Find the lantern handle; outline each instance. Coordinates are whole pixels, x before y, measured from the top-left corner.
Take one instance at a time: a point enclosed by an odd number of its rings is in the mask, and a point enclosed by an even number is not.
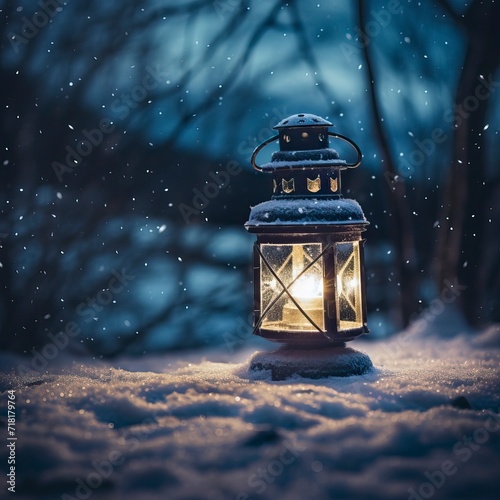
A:
[[[268,144],[279,138],[279,134],[276,134],[266,140],[257,147],[255,149],[251,157],[251,163],[254,169],[260,172],[263,172],[263,170],[255,161],[257,156],[261,149],[267,145]]]
[[[340,139],[348,143],[354,148],[357,153],[357,161],[354,163],[350,164],[346,163],[345,166],[349,168],[354,168],[358,167],[361,163],[362,159],[362,153],[360,149],[355,142],[348,138],[348,137],[332,132],[328,131],[328,135],[332,137]]]
[[[358,167],[361,163],[362,158],[363,160],[363,154],[359,148],[359,146],[351,139],[350,139],[344,135],[337,134],[333,132],[328,131],[328,135],[331,137],[335,137],[336,139],[340,139],[348,143],[355,149],[357,154],[358,154],[358,158],[355,163],[347,163],[344,165],[348,168],[354,168]]]
[[[350,144],[355,150],[357,154],[357,161],[354,163],[346,163],[344,167],[351,168],[355,168],[359,166],[362,160],[362,153],[360,149],[354,141],[343,135],[328,131],[328,135],[334,138],[340,139]],[[254,169],[260,172],[264,171],[256,162],[256,158],[258,154],[265,146],[279,138],[279,133],[266,140],[254,149],[251,158],[251,163]]]

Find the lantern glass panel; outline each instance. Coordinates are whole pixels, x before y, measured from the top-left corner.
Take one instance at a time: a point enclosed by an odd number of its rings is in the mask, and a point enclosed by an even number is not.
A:
[[[324,331],[323,267],[322,245],[318,243],[308,243],[304,244],[261,244],[261,309],[263,316],[261,327],[272,330],[307,331],[316,332],[320,329]],[[298,307],[298,303],[308,318]]]
[[[354,242],[344,242],[335,244],[335,264],[337,279],[336,296],[337,318],[337,328],[339,331],[363,327],[362,313],[361,290],[360,255],[359,242]]]

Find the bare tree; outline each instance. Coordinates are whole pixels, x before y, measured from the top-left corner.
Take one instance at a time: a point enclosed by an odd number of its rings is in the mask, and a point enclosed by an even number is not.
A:
[[[0,311],[2,326],[1,346],[24,350],[44,343],[48,331],[56,331],[70,319],[81,302],[106,287],[112,267],[128,269],[147,279],[144,264],[151,258],[178,265],[169,277],[183,284],[190,268],[201,262],[221,272],[227,266],[199,248],[196,252],[182,244],[180,214],[170,207],[192,197],[192,187],[203,186],[208,171],[218,169],[228,158],[214,158],[191,149],[186,137],[200,128],[199,140],[209,144],[217,132],[231,155],[240,135],[237,122],[256,102],[260,112],[269,111],[268,96],[261,95],[260,82],[268,75],[269,41],[286,36],[286,51],[277,52],[273,67],[294,70],[298,62],[312,78],[303,85],[309,100],[321,102],[327,116],[345,115],[337,87],[344,83],[342,71],[330,72],[329,61],[321,60],[309,20],[312,11],[309,5],[279,0],[268,2],[208,2],[200,0],[151,4],[145,0],[117,3],[91,1],[66,3],[44,26],[23,32],[23,23],[29,22],[38,6],[20,11],[12,2],[3,1],[0,34],[4,48],[0,57],[0,76],[7,91],[0,94],[0,130],[3,143],[0,219]],[[455,128],[454,157],[441,222],[437,280],[458,278],[468,284],[467,315],[473,321],[482,287],[492,289],[500,271],[493,244],[486,245],[489,235],[486,221],[499,182],[491,179],[484,163],[484,126],[491,99],[482,99],[474,112]],[[363,49],[374,130],[387,180],[385,194],[374,192],[376,199],[389,198],[390,208],[381,224],[390,229],[397,262],[401,317],[405,324],[416,311],[417,288],[416,262],[428,259],[429,248],[418,249],[411,217],[408,183],[399,182],[392,141],[383,123],[378,85],[387,60],[381,60],[372,45]],[[456,100],[458,105],[475,90],[479,73],[488,81],[498,66],[498,55],[489,47],[499,46],[493,20],[498,16],[498,6],[475,1],[462,17],[444,1],[440,3],[467,37],[469,45]],[[244,313],[236,292],[230,301],[220,289],[203,298],[181,293],[159,310],[139,310],[133,328],[121,326],[108,337],[121,338],[121,344],[133,349],[159,325],[185,321],[178,345],[192,345],[193,316],[184,308],[196,302],[202,315],[210,311]],[[113,127],[78,164],[64,163],[68,148],[79,148],[87,138],[82,131],[95,129],[103,118],[113,122]],[[146,245],[139,244],[135,232],[139,220],[152,231],[165,222],[180,234],[171,238],[165,232]],[[260,201],[253,191],[257,183],[249,172],[238,177],[238,202],[245,191],[248,200]],[[148,66],[158,73],[158,84],[131,102],[131,90],[141,86]],[[98,337],[88,345],[92,350],[114,355],[121,349]],[[159,116],[162,129],[153,147],[145,137]],[[357,22],[363,27],[368,14],[367,3],[358,1]],[[334,47],[342,35],[332,28],[327,43]],[[134,313],[134,296],[123,295],[123,303]],[[328,28],[339,19],[313,19]],[[394,21],[413,26],[412,15]],[[460,259],[462,250],[467,252],[467,267]],[[347,127],[357,127],[348,118],[343,119]],[[228,71],[213,71],[224,64]],[[58,176],[53,163],[61,165]],[[231,105],[219,108],[232,97]],[[182,265],[176,258],[185,255]]]
[[[395,249],[397,266],[397,280],[400,286],[400,293],[399,298],[400,302],[401,320],[402,325],[406,326],[417,309],[416,253],[414,232],[411,217],[411,208],[407,197],[405,183],[398,176],[398,170],[396,166],[390,144],[383,126],[383,120],[380,110],[376,72],[374,60],[369,43],[363,43],[363,52],[366,70],[374,128],[382,154],[381,166],[386,180],[384,184],[390,203],[390,211],[391,223],[389,224],[392,243]],[[362,0],[358,0],[358,18],[359,26],[365,26],[367,21],[367,4]]]
[[[436,256],[436,281],[440,287],[445,280],[467,287],[462,296],[462,307],[468,321],[474,325],[491,319],[487,298],[495,295],[494,283],[500,281],[498,251],[498,231],[493,230],[491,222],[498,207],[498,192],[500,176],[491,173],[495,168],[498,173],[499,162],[492,170],[486,163],[487,150],[484,131],[487,125],[488,112],[491,108],[493,94],[498,86],[494,79],[500,64],[500,31],[497,26],[500,15],[500,3],[474,0],[461,16],[446,0],[440,0],[440,4],[451,17],[459,30],[466,35],[467,48],[455,96],[453,148],[453,157],[447,177],[447,183],[439,219],[440,230]]]

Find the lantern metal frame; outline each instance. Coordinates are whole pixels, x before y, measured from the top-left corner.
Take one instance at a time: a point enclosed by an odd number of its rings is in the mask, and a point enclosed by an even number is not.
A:
[[[248,221],[245,225],[246,229],[258,237],[254,245],[253,271],[254,289],[254,333],[269,340],[297,346],[317,346],[323,344],[342,344],[368,332],[367,321],[364,264],[364,241],[362,234],[368,224],[360,207],[355,200],[343,199],[340,187],[340,170],[357,167],[361,161],[362,154],[358,146],[346,137],[326,130],[331,123],[314,115],[300,114],[287,118],[275,127],[281,133],[268,139],[256,148],[250,160],[255,170],[274,173],[273,199],[253,207]],[[339,287],[340,270],[337,264],[337,244],[352,243],[359,273],[355,294],[360,303],[356,305],[356,327],[341,329],[339,309],[341,298]],[[279,273],[264,255],[263,248],[267,245],[290,246],[320,244],[320,253],[285,283]],[[312,317],[291,289],[296,282],[317,264],[321,262],[321,299],[322,319],[321,324]],[[299,315],[309,323],[309,328],[296,328],[282,320],[273,322],[265,318],[281,300],[294,306]],[[344,140],[353,146],[358,156],[356,162],[348,163],[338,158],[338,153],[328,147],[328,137]],[[262,166],[257,165],[256,158],[261,149],[279,138],[280,151],[274,153],[271,162]],[[276,293],[263,308],[263,289],[262,276],[264,268],[277,284]],[[303,201],[307,208],[303,212],[290,214]],[[285,189],[291,181],[286,179],[292,179],[294,190],[289,192]],[[301,146],[305,135],[307,149],[293,149]],[[308,178],[313,171],[313,179]]]

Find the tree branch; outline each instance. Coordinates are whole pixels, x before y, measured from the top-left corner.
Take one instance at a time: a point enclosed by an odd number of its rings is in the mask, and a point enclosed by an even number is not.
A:
[[[293,2],[288,5],[291,10],[293,27],[298,39],[299,47],[303,54],[303,59],[310,67],[312,72],[316,75],[317,79],[318,87],[329,107],[332,105],[333,99],[325,79],[322,76],[322,72],[307,36],[306,30],[299,13],[297,3]]]
[[[392,157],[388,140],[382,125],[383,121],[376,91],[376,81],[369,44],[363,44],[363,54],[369,82],[369,91],[371,107],[373,113],[375,132],[382,151],[384,175],[387,181],[388,192],[392,215],[394,223],[388,225],[393,229],[391,235],[395,249],[398,269],[398,276],[401,288],[401,310],[403,325],[407,325],[411,316],[416,310],[416,306],[415,245],[411,217],[406,195],[404,182],[398,180],[398,172]],[[366,22],[363,0],[358,0],[358,20],[360,26],[365,26]]]

